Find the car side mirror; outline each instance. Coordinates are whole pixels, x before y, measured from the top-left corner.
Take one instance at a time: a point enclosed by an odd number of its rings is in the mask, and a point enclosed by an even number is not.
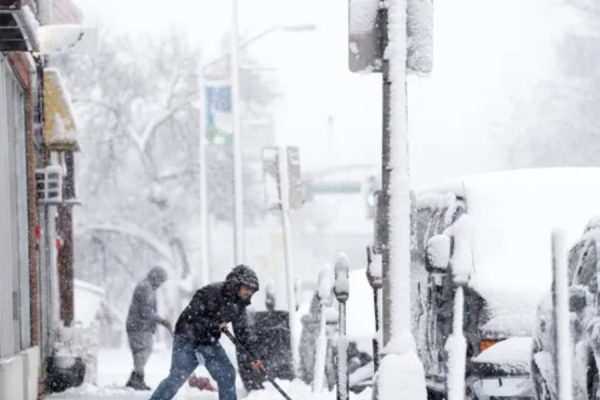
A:
[[[438,234],[433,236],[427,241],[426,250],[426,267],[429,272],[445,272],[448,270],[451,253],[451,238],[444,234]]]
[[[569,288],[569,308],[571,312],[581,312],[587,305],[587,299],[589,291],[583,286],[579,285],[575,286]]]

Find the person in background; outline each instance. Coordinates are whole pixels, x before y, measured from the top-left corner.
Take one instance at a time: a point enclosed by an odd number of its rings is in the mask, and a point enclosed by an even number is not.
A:
[[[199,358],[203,361],[208,371],[217,384],[218,388],[219,400],[237,400],[235,380],[237,372],[219,342],[220,335],[227,327],[228,323],[232,323],[236,337],[245,347],[250,348],[254,342],[251,337],[245,308],[250,305],[253,294],[259,290],[259,281],[254,271],[245,265],[237,265],[227,276],[224,282],[210,284],[196,291],[191,301],[178,318],[175,328],[171,367],[168,377],[163,380],[152,395],[150,400],[171,400],[179,389],[199,364]],[[260,360],[252,360],[249,365],[256,372],[265,371]],[[193,387],[195,382],[189,382]]]
[[[136,390],[150,390],[144,380],[144,368],[152,352],[153,344],[153,336],[156,330],[157,324],[161,324],[171,332],[171,325],[168,320],[160,317],[157,313],[157,308],[156,291],[167,279],[167,273],[165,269],[156,265],[149,272],[146,277],[137,284],[134,290],[126,321],[126,330],[131,351],[132,352],[134,368],[126,385]]]

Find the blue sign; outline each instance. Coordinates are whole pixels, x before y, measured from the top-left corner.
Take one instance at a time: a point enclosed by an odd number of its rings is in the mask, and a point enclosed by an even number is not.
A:
[[[231,88],[230,84],[223,84],[219,85],[205,86],[206,116],[206,127],[207,137],[210,142],[217,144],[227,144],[231,143],[233,130]]]

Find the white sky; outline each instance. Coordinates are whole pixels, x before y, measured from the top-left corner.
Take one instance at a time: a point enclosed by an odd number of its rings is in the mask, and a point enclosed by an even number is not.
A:
[[[503,145],[512,139],[508,130],[515,101],[528,101],[541,81],[552,76],[555,64],[553,45],[567,27],[565,12],[546,0],[456,0],[452,1],[435,1],[435,45],[434,74],[428,78],[412,77],[409,83],[409,104],[411,139],[411,165],[414,182],[419,185],[432,183],[458,174],[503,168]],[[253,46],[254,55],[266,66],[275,68],[282,96],[276,105],[278,140],[283,144],[300,145],[303,168],[310,169],[335,164],[378,164],[380,156],[380,75],[362,76],[349,74],[346,64],[347,0],[239,0],[241,32],[256,33],[275,25],[315,23],[317,31],[298,33],[273,33]],[[168,31],[173,24],[185,29],[202,44],[206,60],[218,54],[222,35],[230,24],[229,0],[75,0],[88,15],[94,15],[119,31],[153,35]]]

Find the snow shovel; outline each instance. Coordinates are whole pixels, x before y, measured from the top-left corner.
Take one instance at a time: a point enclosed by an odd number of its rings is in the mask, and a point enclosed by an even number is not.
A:
[[[234,345],[253,360],[259,360],[256,356],[241,344],[236,337],[231,334],[226,328],[222,332],[231,340]],[[263,366],[263,370],[265,377],[277,390],[286,400],[292,400],[290,396],[280,387],[268,373]]]

